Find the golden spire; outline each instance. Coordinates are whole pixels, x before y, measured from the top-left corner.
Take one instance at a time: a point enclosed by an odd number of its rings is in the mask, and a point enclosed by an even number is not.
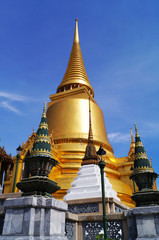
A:
[[[46,102],[44,102],[43,114],[42,117],[46,117]]]
[[[86,147],[84,159],[83,157],[82,161],[81,166],[85,165],[94,164],[98,165],[99,161],[99,158],[96,152],[96,149],[94,145],[93,138],[92,126],[91,121],[91,112],[90,97],[89,99],[89,130],[88,139],[88,143]]]
[[[93,134],[92,129],[91,116],[91,110],[90,101],[90,97],[89,99],[89,131],[88,138],[88,142],[92,142],[93,140]]]
[[[133,137],[132,128],[130,129],[131,131],[131,142],[130,149],[128,155],[129,159],[132,161],[136,160],[135,159],[134,157],[135,151],[135,142]]]
[[[135,127],[136,137],[140,137],[139,136],[138,132],[137,127],[135,122]]]
[[[75,27],[74,41],[73,42],[79,43],[79,39],[78,26],[78,19],[75,20],[76,23],[74,24],[76,24]]]
[[[132,132],[132,127],[131,129],[131,143],[134,143],[133,133]]]
[[[67,90],[78,87],[82,86],[86,86],[87,88],[94,97],[94,92],[92,87],[90,84],[85,68],[84,64],[81,50],[79,40],[78,25],[78,21],[76,18],[75,23],[75,31],[72,49],[70,57],[66,71],[62,81],[60,85],[58,86],[57,91],[58,92]]]

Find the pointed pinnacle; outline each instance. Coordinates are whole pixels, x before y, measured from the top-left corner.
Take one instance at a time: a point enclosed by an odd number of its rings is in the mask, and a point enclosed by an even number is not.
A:
[[[66,71],[63,78],[62,82],[60,84],[57,89],[57,93],[59,93],[59,91],[64,91],[64,87],[69,86],[70,86],[70,90],[72,87],[71,85],[73,85],[77,87],[77,85],[80,86],[86,86],[88,90],[89,89],[92,94],[93,98],[94,96],[94,91],[89,81],[84,64],[84,63],[81,50],[79,41],[78,26],[78,20],[76,19],[75,33],[74,36],[73,44],[69,60]]]
[[[135,142],[134,141],[132,130],[132,127],[131,129],[131,143]]]
[[[46,117],[46,101],[44,104],[43,113],[42,117]]]
[[[135,122],[135,128],[136,136],[139,136],[136,124]]]
[[[93,139],[92,125],[91,122],[91,111],[90,98],[89,99],[89,130],[88,141],[92,141]]]
[[[78,19],[75,19],[76,24],[75,22],[75,28],[74,41],[73,42],[79,43],[79,39],[78,26]]]

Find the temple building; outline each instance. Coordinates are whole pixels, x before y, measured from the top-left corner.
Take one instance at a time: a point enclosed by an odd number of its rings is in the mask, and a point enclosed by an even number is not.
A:
[[[6,181],[10,179],[10,175],[13,169],[13,161],[11,155],[12,154],[7,154],[5,150],[5,148],[0,146],[0,193],[2,193],[2,192],[4,181]]]
[[[63,199],[75,178],[81,166],[81,162],[85,155],[85,150],[88,143],[89,121],[89,101],[90,101],[93,138],[93,143],[97,151],[101,144],[107,154],[105,158],[106,164],[105,172],[108,179],[121,202],[130,207],[134,207],[134,203],[130,196],[133,194],[133,183],[129,178],[131,174],[130,168],[134,165],[134,157],[135,145],[132,133],[131,136],[130,151],[128,148],[128,156],[120,158],[116,158],[113,151],[113,148],[109,142],[107,135],[104,119],[102,111],[96,102],[94,96],[94,91],[88,78],[85,68],[79,41],[78,25],[78,21],[76,18],[75,27],[75,31],[72,49],[67,68],[62,81],[57,88],[57,92],[50,96],[50,101],[47,105],[47,119],[53,156],[60,164],[51,171],[49,178],[57,182],[61,189],[54,194],[54,197],[58,199]],[[23,159],[27,156],[29,156],[35,140],[36,134],[34,131],[27,141],[21,146],[20,159],[17,166],[16,157],[13,158],[14,164],[13,172],[8,180],[4,182],[4,193],[12,192],[14,178],[18,183],[21,179],[23,174]],[[15,174],[16,166],[18,169],[16,176]],[[19,191],[16,187],[15,192]]]

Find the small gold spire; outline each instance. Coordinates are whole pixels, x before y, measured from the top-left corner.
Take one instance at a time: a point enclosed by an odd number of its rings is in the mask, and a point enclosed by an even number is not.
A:
[[[135,127],[136,137],[139,136],[137,129],[136,123],[135,122]]]
[[[134,143],[133,133],[132,132],[132,127],[131,129],[131,143]]]
[[[79,43],[79,39],[78,26],[78,19],[75,19],[76,25],[75,23],[75,28],[74,41],[73,42]]]
[[[133,137],[132,128],[130,129],[131,131],[131,142],[130,149],[128,154],[128,158],[129,157],[131,161],[132,161],[136,160],[134,159],[135,147],[135,142]]]
[[[89,99],[89,128],[88,141],[89,143],[91,141],[92,143],[93,139],[93,134],[92,129],[91,116],[91,111],[90,98]]]
[[[46,102],[44,102],[43,114],[42,117],[46,117]]]

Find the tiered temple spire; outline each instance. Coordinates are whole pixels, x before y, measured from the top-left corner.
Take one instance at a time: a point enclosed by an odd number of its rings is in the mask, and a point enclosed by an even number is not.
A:
[[[135,123],[135,133],[136,131],[135,140],[135,156],[134,167],[134,171],[137,170],[148,170],[153,171],[152,166],[151,168],[150,163],[149,161],[146,153],[144,149],[144,147],[142,143],[139,135],[138,132],[136,125]]]
[[[49,136],[47,120],[46,115],[46,104],[45,102],[41,120],[36,136],[32,151],[31,152],[30,156],[26,157],[24,160],[25,164],[24,171],[24,177],[21,181],[17,183],[17,187],[23,192],[23,196],[34,195],[40,195],[52,197],[52,193],[53,193],[60,189],[60,188],[57,184],[57,183],[48,178],[48,176],[54,166],[56,166],[58,163],[53,157],[51,150],[50,138]]]
[[[152,166],[151,166],[144,148],[137,130],[136,123],[135,125],[135,133],[136,131],[135,140],[135,158],[133,171],[130,177],[133,181],[133,183],[137,183],[136,184],[138,188],[137,192],[134,185],[134,192],[131,198],[136,202],[136,206],[141,206],[158,205],[159,203],[159,192],[153,190],[154,182],[156,179],[158,175],[153,171]]]
[[[75,22],[75,31],[72,49],[69,61],[65,74],[61,83],[58,87],[57,89],[57,93],[63,91],[69,90],[70,89],[79,87],[84,86],[86,86],[92,96],[94,97],[94,92],[92,87],[89,81],[85,68],[81,50],[79,41],[78,24],[78,19],[76,19]]]
[[[47,121],[46,114],[46,104],[45,102],[43,112],[41,120],[37,133],[33,147],[32,151],[30,156],[34,157],[39,156],[44,156],[48,157],[53,158],[53,157],[51,149],[50,139],[49,134]]]

